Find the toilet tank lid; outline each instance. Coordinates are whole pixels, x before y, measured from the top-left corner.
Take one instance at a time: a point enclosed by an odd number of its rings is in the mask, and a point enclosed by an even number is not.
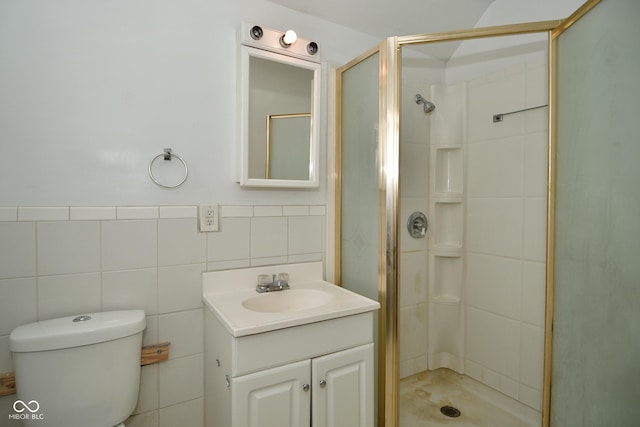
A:
[[[141,310],[125,310],[117,311],[99,312],[53,319],[23,325],[16,328],[11,332],[9,339],[11,352],[29,352],[61,349],[93,344],[130,336],[142,331],[146,326],[145,312]]]

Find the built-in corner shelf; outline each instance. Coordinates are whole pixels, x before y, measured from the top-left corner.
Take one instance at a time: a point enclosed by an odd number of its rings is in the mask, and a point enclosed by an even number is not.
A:
[[[433,244],[437,247],[462,247],[463,237],[463,232],[462,228],[463,220],[463,205],[461,200],[441,200],[435,199],[433,205],[433,220],[434,224],[433,237]]]
[[[449,146],[445,147],[435,147],[435,193],[445,193],[449,194],[454,193],[461,194],[463,186],[463,154],[461,146]]]
[[[433,278],[431,290],[432,301],[440,303],[459,303],[461,299],[462,281],[462,256],[451,256],[433,255]]]
[[[455,305],[459,304],[461,300],[460,299],[459,297],[447,295],[442,295],[444,296],[437,296],[434,298],[434,302],[439,304],[443,304],[447,305],[448,304]]]
[[[466,103],[467,84],[443,87],[435,85],[431,87],[431,97],[439,107],[439,115],[448,119],[431,122],[429,216],[432,222],[429,245],[429,299],[428,362],[428,369],[449,368],[461,373],[464,372],[464,334],[465,316],[463,284],[464,258],[465,193]]]

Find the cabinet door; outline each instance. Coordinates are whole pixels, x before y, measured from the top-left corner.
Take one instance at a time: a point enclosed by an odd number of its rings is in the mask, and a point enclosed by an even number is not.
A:
[[[304,386],[310,384],[310,360],[303,361],[238,377],[232,379],[232,427],[292,427],[309,426],[311,401],[309,388]]]
[[[312,360],[313,393],[312,394],[313,419],[312,426],[317,427],[373,427],[374,413],[373,398],[374,394],[373,357],[373,344],[369,344],[335,353]]]

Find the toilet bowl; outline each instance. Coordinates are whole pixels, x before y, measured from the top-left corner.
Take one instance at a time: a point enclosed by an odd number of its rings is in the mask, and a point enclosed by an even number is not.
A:
[[[27,416],[22,419],[25,426],[58,427],[121,427],[134,410],[137,402],[140,380],[140,365],[142,333],[146,325],[144,310],[125,310],[73,316],[43,321],[20,326],[12,331],[9,339],[15,368],[17,399],[30,405]]]

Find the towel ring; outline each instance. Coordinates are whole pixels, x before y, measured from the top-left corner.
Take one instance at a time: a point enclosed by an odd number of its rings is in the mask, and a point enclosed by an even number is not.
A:
[[[183,184],[186,180],[188,176],[188,168],[186,163],[179,155],[173,154],[171,148],[165,148],[163,153],[158,155],[153,158],[149,164],[148,171],[150,177],[153,182],[159,186],[165,188],[176,188]],[[184,167],[184,176],[177,184],[171,185],[165,185],[159,182],[153,174],[152,169],[153,164],[157,160],[162,157],[166,161],[170,161],[174,157],[180,161]]]

